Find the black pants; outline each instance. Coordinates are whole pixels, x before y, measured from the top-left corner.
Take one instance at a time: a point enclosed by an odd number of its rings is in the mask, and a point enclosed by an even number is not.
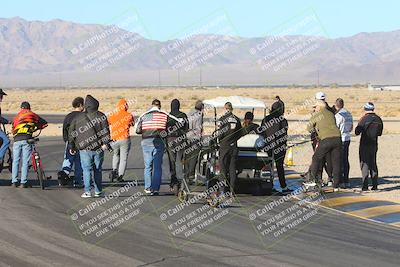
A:
[[[349,160],[349,152],[350,140],[348,141],[343,141],[342,144],[341,163],[341,173],[342,171],[341,179],[340,183],[349,183],[349,171],[350,167]]]
[[[376,160],[378,146],[374,144],[370,145],[361,145],[360,143],[359,153],[360,163],[362,174],[363,184],[363,188],[368,188],[368,180],[369,176],[371,176],[372,184],[373,187],[377,187],[378,183],[378,170]]]
[[[277,172],[279,180],[280,186],[282,189],[287,187],[285,176],[284,163],[285,156],[286,154],[286,150],[281,150],[283,151],[280,151],[276,154],[274,154],[274,159],[275,165]],[[267,152],[270,157],[272,156],[272,150],[271,150]]]
[[[323,160],[323,162],[320,166],[318,171],[318,175],[319,179],[322,179],[323,171],[325,168],[325,171],[328,177],[328,181],[331,181],[333,176],[332,171],[333,173],[332,164],[331,153],[327,153]],[[314,153],[319,144],[319,140],[315,141],[313,141],[312,145],[313,149]]]
[[[167,151],[169,162],[170,173],[171,177],[171,181],[170,183],[171,185],[176,184],[183,178],[183,169],[184,143],[179,143],[175,142],[176,138],[168,138],[167,141]],[[177,168],[178,170],[178,175],[177,172]]]
[[[200,152],[201,148],[201,141],[199,140],[196,140],[192,141],[188,141],[186,147],[186,149],[184,157],[184,176],[186,181],[194,180],[195,178],[195,173],[197,162],[198,156]]]
[[[317,181],[317,182],[321,182],[318,177],[318,173],[322,164],[326,161],[324,159],[330,152],[332,167],[333,185],[335,188],[338,187],[340,178],[341,170],[341,165],[340,161],[341,157],[342,142],[340,137],[335,137],[331,138],[327,138],[320,141],[318,146],[315,151],[312,159],[312,163],[310,168],[310,172],[311,178]]]
[[[219,152],[219,156],[220,172],[224,179],[226,179],[228,186],[229,184],[230,192],[234,193],[234,191],[237,173],[236,175],[236,164],[238,152],[237,146],[230,146],[228,147],[220,147]],[[227,187],[225,191],[227,191]],[[228,179],[229,176],[229,181]]]

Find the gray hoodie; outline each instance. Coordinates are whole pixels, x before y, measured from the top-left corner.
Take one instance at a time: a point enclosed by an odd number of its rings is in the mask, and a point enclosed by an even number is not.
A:
[[[188,140],[200,140],[202,136],[203,132],[203,111],[197,109],[193,109],[187,114],[189,125],[188,131],[186,135]]]

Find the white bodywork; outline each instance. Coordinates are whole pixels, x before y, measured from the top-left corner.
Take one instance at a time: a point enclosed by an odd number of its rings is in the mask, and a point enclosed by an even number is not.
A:
[[[212,99],[204,100],[203,102],[206,107],[210,108],[223,108],[226,102],[231,102],[234,109],[247,109],[260,108],[265,109],[266,107],[265,103],[262,101],[255,99],[247,97],[237,96],[231,96],[227,97],[219,97]]]

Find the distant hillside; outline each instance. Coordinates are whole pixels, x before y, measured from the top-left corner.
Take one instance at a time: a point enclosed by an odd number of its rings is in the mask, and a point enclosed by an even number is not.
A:
[[[400,31],[368,33],[362,33],[346,38],[330,39],[306,36],[288,36],[277,38],[268,46],[251,54],[251,50],[266,42],[267,38],[245,38],[217,35],[197,35],[184,40],[173,40],[161,42],[144,38],[138,34],[125,31],[114,26],[75,23],[59,20],[45,22],[37,21],[27,21],[17,17],[9,19],[0,19],[0,86],[64,86],[85,85],[89,86],[114,85],[180,85],[257,84],[316,84],[318,80],[322,83],[399,83],[400,63]],[[296,44],[308,44],[299,50],[304,55],[295,57],[289,53],[294,46],[287,46],[291,43]],[[119,52],[112,53],[117,47]]]

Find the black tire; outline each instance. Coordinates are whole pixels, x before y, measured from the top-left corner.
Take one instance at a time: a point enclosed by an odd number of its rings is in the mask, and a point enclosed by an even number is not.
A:
[[[38,163],[37,170],[37,175],[41,189],[44,190],[45,188],[45,180],[46,178],[44,172],[40,167]]]

